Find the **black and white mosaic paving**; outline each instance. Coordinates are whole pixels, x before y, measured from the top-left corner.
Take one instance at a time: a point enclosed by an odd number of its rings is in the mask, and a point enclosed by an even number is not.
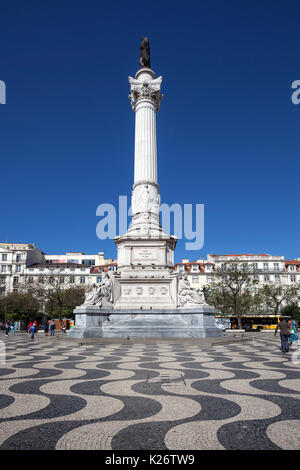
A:
[[[212,450],[257,450],[300,449],[300,355],[295,359],[296,345],[291,353],[283,354],[279,348],[279,339],[271,334],[257,334],[248,341],[212,345],[198,341],[166,341],[158,340],[139,342],[122,340],[112,342],[99,340],[93,343],[82,344],[38,334],[34,342],[24,333],[11,338],[1,335],[0,339],[5,342],[6,362],[0,365],[0,449],[23,450],[35,449],[78,450]]]

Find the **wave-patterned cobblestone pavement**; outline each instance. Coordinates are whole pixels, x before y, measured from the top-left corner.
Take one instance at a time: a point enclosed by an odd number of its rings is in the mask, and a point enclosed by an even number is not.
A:
[[[300,449],[300,365],[291,360],[292,353],[284,354],[279,350],[279,338],[264,334],[256,335],[249,341],[211,345],[202,341],[156,341],[138,342],[122,340],[118,342],[100,341],[82,344],[39,334],[33,343],[25,333],[11,338],[0,337],[6,344],[6,363],[0,365],[0,449],[115,450],[169,450],[251,449],[255,450]]]

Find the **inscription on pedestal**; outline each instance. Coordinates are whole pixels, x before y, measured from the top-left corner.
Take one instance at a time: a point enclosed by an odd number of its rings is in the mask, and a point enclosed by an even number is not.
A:
[[[159,253],[157,249],[149,247],[150,248],[134,248],[133,251],[133,261],[159,261]]]

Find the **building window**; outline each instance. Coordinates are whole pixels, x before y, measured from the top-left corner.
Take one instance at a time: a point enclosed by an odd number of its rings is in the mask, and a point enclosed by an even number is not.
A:
[[[268,263],[263,263],[263,269],[264,271],[268,271],[269,270],[269,266]]]
[[[193,284],[197,284],[198,282],[198,276],[193,276],[192,280],[193,282]]]
[[[44,282],[44,278],[43,277],[39,277],[38,280],[39,283],[43,284]]]
[[[16,265],[15,273],[16,272],[21,272],[21,265]]]
[[[212,283],[212,278],[213,277],[209,276],[207,278],[207,283]]]
[[[275,282],[280,283],[281,282],[280,277],[280,275],[276,275],[274,276],[275,278]]]
[[[178,268],[179,271],[184,271],[185,268],[184,265],[179,265]]]
[[[277,271],[279,270],[279,263],[274,263],[274,270]]]
[[[115,266],[109,266],[109,268],[108,269],[112,271],[116,270],[115,269]]]
[[[63,284],[65,282],[65,278],[64,277],[60,277],[59,280],[60,284]]]
[[[70,284],[74,284],[75,282],[75,277],[74,276],[70,276]]]
[[[20,262],[21,260],[21,254],[17,254],[16,257],[16,262]]]
[[[88,266],[94,266],[95,264],[95,260],[85,259],[83,259],[81,264]]]
[[[265,275],[264,278],[264,282],[269,282],[270,281],[270,277],[267,275]]]
[[[5,276],[1,276],[0,279],[0,284],[2,284],[2,285],[6,283],[6,277]]]
[[[296,276],[295,275],[291,275],[290,277],[290,281],[293,283],[297,282],[296,281]]]
[[[19,277],[18,276],[14,276],[13,279],[13,285],[18,285],[19,283]]]
[[[97,283],[101,283],[102,281],[102,276],[97,276],[97,280],[96,281]]]
[[[258,275],[254,275],[253,278],[255,281],[259,281],[259,276]]]
[[[194,272],[198,272],[198,266],[196,265],[192,265],[192,271]]]
[[[7,261],[7,254],[2,254],[2,261]]]
[[[258,263],[254,263],[253,265],[253,269],[256,270],[258,269]]]
[[[294,271],[295,270],[295,266],[293,265],[290,266],[290,271]]]
[[[85,284],[85,276],[81,276],[80,278],[80,282],[81,284]]]

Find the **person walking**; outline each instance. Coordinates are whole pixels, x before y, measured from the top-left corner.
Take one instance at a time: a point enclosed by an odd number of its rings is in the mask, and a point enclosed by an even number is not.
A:
[[[31,336],[31,340],[34,340],[34,334],[36,330],[35,331],[35,327],[34,324],[31,324],[30,330]]]
[[[290,335],[289,338],[289,342],[290,346],[295,342],[299,341],[298,340],[298,334],[297,332],[298,326],[295,320],[291,320],[289,323],[289,331]]]
[[[7,336],[9,335],[10,327],[10,322],[8,321],[6,321],[5,328],[5,335]]]
[[[48,322],[47,321],[44,327],[45,335],[48,336],[49,326]]]
[[[275,331],[274,336],[277,334],[278,329],[280,330],[281,346],[282,353],[283,352],[289,352],[289,327],[287,319],[281,317],[280,321],[277,326]]]

